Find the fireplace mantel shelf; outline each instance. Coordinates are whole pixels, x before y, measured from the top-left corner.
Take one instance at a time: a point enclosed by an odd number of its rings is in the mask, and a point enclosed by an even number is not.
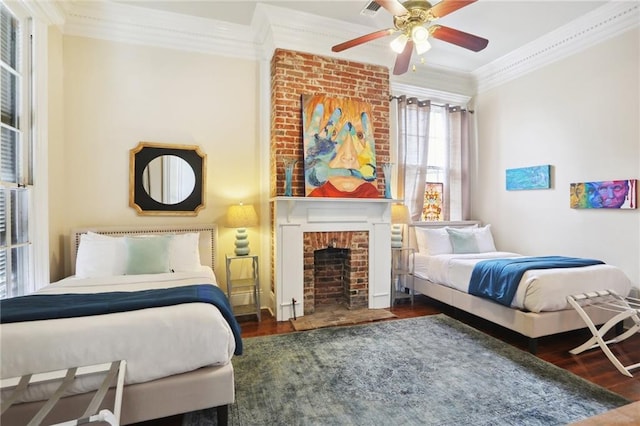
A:
[[[389,210],[390,204],[402,201],[393,199],[379,198],[343,198],[321,197],[297,197],[281,196],[270,199],[284,215],[279,217],[279,224],[294,223],[304,216],[304,222],[324,222],[328,221],[347,222],[355,222],[370,221],[372,216],[388,223],[391,217],[384,213]]]

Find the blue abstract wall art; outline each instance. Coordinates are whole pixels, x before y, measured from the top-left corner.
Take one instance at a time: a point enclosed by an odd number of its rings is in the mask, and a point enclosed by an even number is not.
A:
[[[537,166],[509,169],[506,170],[506,189],[511,190],[549,189],[551,185],[550,180],[550,165],[542,165]]]

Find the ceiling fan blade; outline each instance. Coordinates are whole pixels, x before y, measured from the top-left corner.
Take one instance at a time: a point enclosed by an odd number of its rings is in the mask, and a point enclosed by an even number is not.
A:
[[[374,1],[393,15],[405,15],[409,11],[400,3],[396,0],[376,0]]]
[[[339,44],[332,47],[332,52],[340,52],[349,48],[354,47],[367,42],[393,34],[397,30],[393,29],[384,29],[386,30],[381,30],[368,34],[364,35],[348,41]]]
[[[471,34],[448,27],[439,25],[435,25],[430,28],[431,35],[435,38],[477,52],[484,49],[488,44],[488,40]]]
[[[408,40],[404,49],[402,53],[398,54],[396,60],[394,67],[393,74],[398,75],[406,73],[409,67],[410,60],[412,55],[413,49],[414,44],[412,40]]]
[[[473,3],[478,0],[443,0],[431,7],[430,11],[435,18],[440,18],[445,16],[459,9],[469,5]]]

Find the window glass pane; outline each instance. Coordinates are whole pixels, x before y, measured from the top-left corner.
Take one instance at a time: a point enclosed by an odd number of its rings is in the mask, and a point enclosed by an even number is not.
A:
[[[24,294],[30,278],[28,271],[29,260],[31,249],[30,245],[22,246],[11,248],[11,273],[8,274],[9,278],[8,284],[10,296],[16,296]]]
[[[0,24],[1,32],[0,36],[1,44],[1,60],[15,70],[17,68],[19,43],[16,43],[18,35],[18,21],[11,14],[4,4],[0,4],[1,16],[1,26]]]
[[[18,156],[18,138],[19,136],[17,132],[7,128],[1,128],[0,161],[0,181],[7,182],[18,183],[19,170],[18,169],[19,164],[17,156]]]
[[[3,68],[1,71],[1,118],[3,123],[13,127],[18,127],[18,107],[17,102],[18,90],[18,79],[15,74],[10,73],[9,71]]]
[[[27,243],[29,240],[27,213],[28,213],[28,190],[24,189],[18,190],[11,190],[11,216],[12,220],[11,233],[11,240],[12,244],[20,244]]]
[[[430,117],[429,138],[429,145],[428,166],[443,169],[446,167],[447,161],[447,151],[445,114],[444,108],[439,106],[432,106]]]

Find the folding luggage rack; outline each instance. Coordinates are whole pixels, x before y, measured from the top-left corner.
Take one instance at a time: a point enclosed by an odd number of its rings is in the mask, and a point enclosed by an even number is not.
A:
[[[588,350],[600,347],[607,357],[620,372],[629,377],[634,377],[629,371],[640,367],[640,363],[624,366],[612,352],[608,345],[618,343],[630,337],[640,330],[640,299],[629,297],[624,298],[612,290],[599,290],[601,291],[590,292],[568,296],[567,301],[578,313],[585,322],[593,336],[583,344],[573,349],[570,353],[576,355]],[[587,305],[618,313],[598,329],[583,308],[583,306]],[[618,335],[614,338],[606,341],[604,339],[605,334],[613,327],[630,318],[634,324],[627,330]]]
[[[121,360],[107,363],[80,367],[76,367],[48,372],[33,374],[28,374],[18,377],[8,378],[0,380],[0,390],[13,390],[12,394],[3,402],[0,414],[4,412],[25,393],[29,385],[62,381],[57,389],[26,426],[39,426],[72,384],[77,377],[99,374],[106,374],[102,382],[81,418],[58,423],[54,426],[73,426],[96,422],[107,423],[111,426],[119,426],[121,407],[126,366],[126,361]],[[106,409],[98,410],[109,388],[113,387],[113,382],[117,375],[114,408],[113,412]]]

